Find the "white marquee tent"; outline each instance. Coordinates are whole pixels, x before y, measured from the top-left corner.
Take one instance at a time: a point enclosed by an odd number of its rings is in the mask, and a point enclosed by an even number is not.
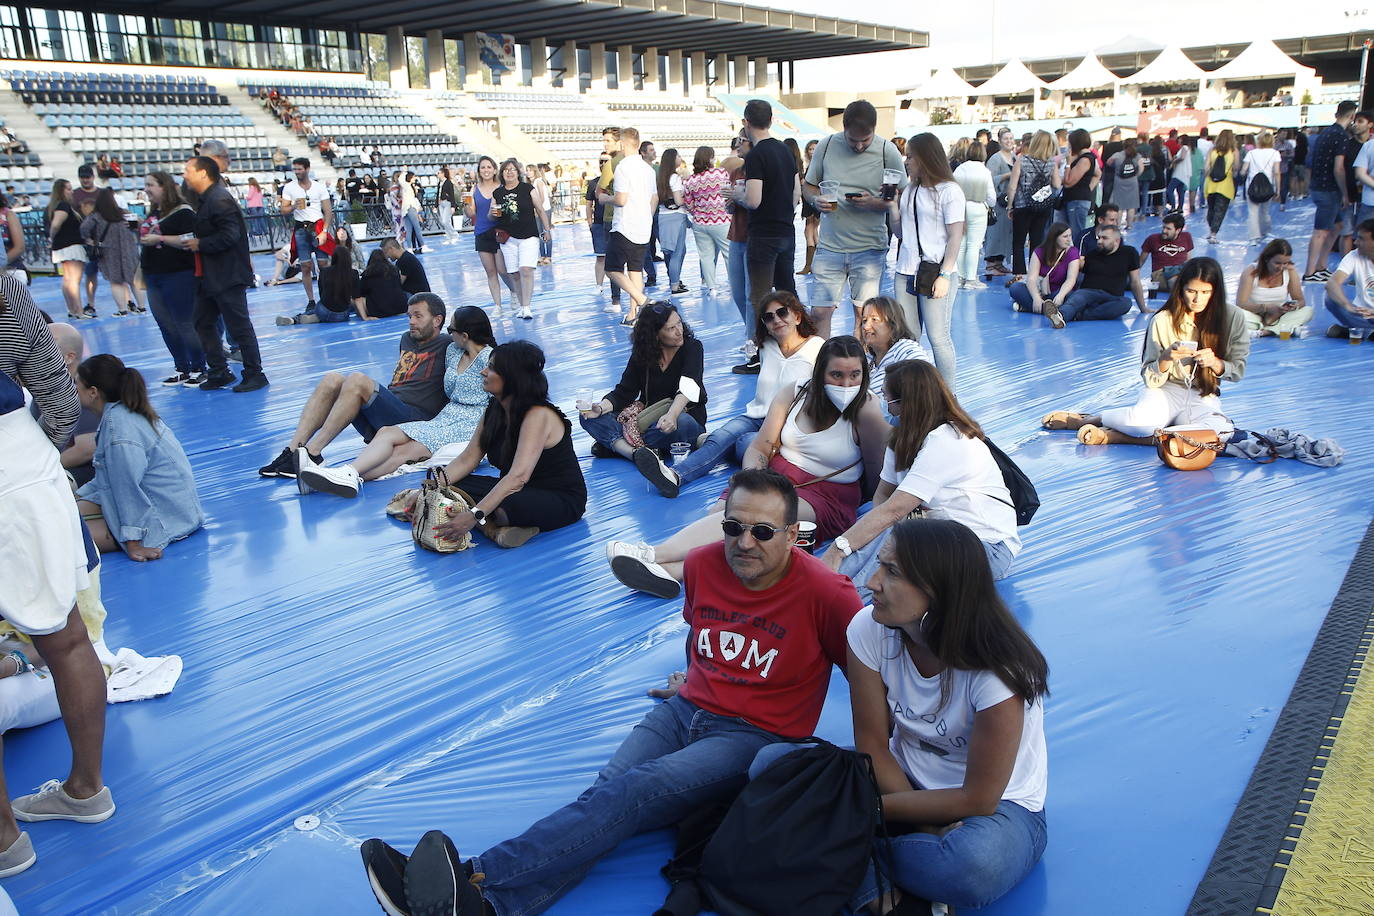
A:
[[[974,94],[980,96],[1008,96],[1024,94],[1038,90],[1046,85],[1043,80],[1033,74],[1020,59],[1014,58],[1007,63],[998,73],[974,89]]]
[[[1179,47],[1169,47],[1160,53],[1153,61],[1136,73],[1120,80],[1122,84],[1135,85],[1145,84],[1152,85],[1178,83],[1195,83],[1208,78],[1208,74],[1187,57]]]
[[[1096,55],[1090,55],[1085,58],[1067,74],[1049,84],[1051,91],[1084,91],[1108,87],[1120,82],[1121,78],[1106,68]]]
[[[964,98],[980,94],[978,90],[948,67],[935,71],[930,78],[908,93],[907,97],[913,99],[933,99]]]
[[[1254,42],[1232,60],[1217,70],[1205,75],[1210,80],[1241,80],[1265,78],[1292,77],[1304,83],[1315,75],[1315,69],[1302,65],[1283,52],[1272,40],[1262,39]]]

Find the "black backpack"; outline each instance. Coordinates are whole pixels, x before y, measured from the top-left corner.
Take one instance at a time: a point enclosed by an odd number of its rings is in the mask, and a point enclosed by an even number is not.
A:
[[[1226,162],[1223,155],[1217,154],[1208,173],[1208,178],[1212,181],[1218,183],[1226,180],[1227,172]]]
[[[1032,482],[1012,459],[1008,456],[989,439],[984,436],[983,440],[1003,476],[1004,483],[1008,489],[1018,526],[1028,525],[1041,504],[1036,490]]]
[[[820,743],[785,755],[745,786],[699,852],[679,848],[679,855],[663,870],[667,877],[679,879],[662,913],[691,913],[697,904],[724,916],[834,916],[842,911],[874,859],[874,840],[883,828],[881,798],[869,756],[812,738]]]
[[[1128,179],[1135,177],[1138,171],[1138,160],[1134,157],[1124,157],[1118,169],[1119,178]]]
[[[1269,201],[1274,197],[1275,193],[1272,181],[1266,172],[1258,172],[1251,180],[1247,189],[1247,197],[1251,202],[1262,203]]]

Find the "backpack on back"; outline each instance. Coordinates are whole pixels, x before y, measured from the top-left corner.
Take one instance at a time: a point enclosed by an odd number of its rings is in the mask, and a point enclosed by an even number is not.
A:
[[[1208,177],[1212,182],[1217,183],[1225,181],[1227,176],[1227,168],[1225,158],[1222,154],[1217,154],[1214,159],[1213,163],[1209,170]]]
[[[700,904],[724,916],[833,916],[841,912],[862,880],[874,854],[874,839],[883,826],[881,799],[869,756],[821,742],[786,754],[744,787],[702,850],[694,875],[683,876],[700,894]],[[684,892],[680,882],[673,894]]]
[[[1262,203],[1269,201],[1275,196],[1273,184],[1268,173],[1261,171],[1252,178],[1247,189],[1247,197],[1251,202]]]
[[[1128,179],[1136,177],[1138,170],[1138,159],[1134,157],[1124,157],[1118,170],[1119,178]]]

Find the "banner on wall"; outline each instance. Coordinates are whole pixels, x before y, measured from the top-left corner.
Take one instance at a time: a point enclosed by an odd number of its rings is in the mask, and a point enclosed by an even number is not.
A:
[[[514,35],[495,33],[477,32],[480,62],[491,70],[492,74],[510,73],[516,69],[515,40]]]
[[[1167,136],[1170,130],[1177,130],[1179,134],[1197,136],[1200,130],[1208,125],[1208,114],[1207,110],[1183,109],[1167,109],[1139,113],[1137,131],[1138,136],[1152,137],[1157,135]]]

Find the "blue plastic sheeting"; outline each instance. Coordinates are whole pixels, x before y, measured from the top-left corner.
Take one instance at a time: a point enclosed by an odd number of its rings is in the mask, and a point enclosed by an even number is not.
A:
[[[587,520],[505,552],[478,538],[475,550],[447,557],[420,551],[382,508],[404,479],[367,485],[358,500],[298,495],[293,485],[255,476],[285,443],[313,383],[326,369],[366,371],[385,380],[395,360],[400,321],[275,328],[274,314],[299,308],[304,296],[295,285],[250,294],[272,387],[251,395],[153,387],[153,400],[190,454],[209,523],[153,564],[108,557],[103,578],[110,644],[184,657],[185,673],[171,697],[110,708],[106,766],[120,812],[98,826],[54,822],[29,826],[40,855],[37,867],[4,883],[26,913],[375,913],[355,845],[375,834],[407,850],[426,828],[444,828],[467,855],[516,832],[582,790],[651,701],[642,694],[684,661],[679,606],[626,591],[611,577],[602,548],[608,537],[659,538],[700,514],[718,494],[725,470],[664,501],[624,461],[583,459],[592,493]],[[1170,473],[1144,447],[1082,448],[1071,435],[1037,429],[1045,411],[1108,406],[1134,397],[1143,317],[1050,330],[1042,317],[1010,313],[1002,290],[960,295],[955,322],[963,403],[1038,484],[1044,503],[1003,593],[1051,661],[1053,695],[1047,705],[1050,841],[1043,863],[991,912],[1005,915],[1182,913],[1218,840],[1365,527],[1373,504],[1366,401],[1374,344],[1356,345],[1318,337],[1256,342],[1245,381],[1226,390],[1225,409],[1242,427],[1286,426],[1336,438],[1349,450],[1345,466],[1327,471],[1285,460],[1265,467],[1225,458],[1199,474]],[[559,229],[556,267],[541,271],[533,322],[498,321],[500,339],[529,337],[548,349],[555,400],[569,406],[582,385],[610,386],[627,352],[627,333],[599,311],[584,228]],[[643,916],[661,902],[672,837],[663,831],[627,842],[551,913]],[[723,421],[747,401],[753,380],[730,374],[740,331],[732,303],[699,296],[694,255],[685,270],[684,312],[706,343],[712,422]],[[93,352],[115,351],[154,380],[171,368],[150,317],[82,322]],[[15,795],[65,770],[68,749],[58,722],[6,740],[7,782]],[[467,238],[424,255],[429,273],[451,304],[485,303],[485,280]],[[844,682],[837,676],[819,732],[842,742],[851,738]],[[1312,208],[1299,204],[1277,222],[1294,240],[1305,240]],[[1217,251],[1234,283],[1247,248],[1229,240]],[[352,457],[360,442],[351,431],[326,452],[332,462]],[[54,280],[34,283],[40,304],[62,313]],[[307,813],[323,822],[309,833],[292,826]],[[1225,236],[1242,237],[1244,221],[1234,216]],[[591,443],[576,430],[579,455]]]

